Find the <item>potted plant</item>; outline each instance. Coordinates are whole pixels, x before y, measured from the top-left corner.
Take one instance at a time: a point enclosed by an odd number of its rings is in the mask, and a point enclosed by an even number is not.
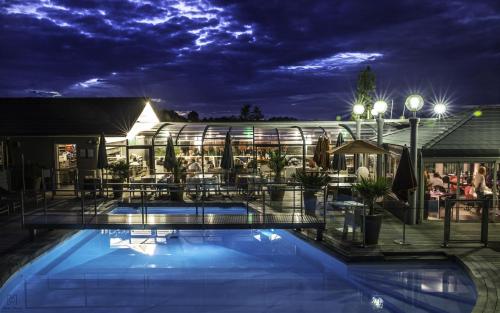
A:
[[[358,193],[363,198],[369,209],[368,215],[365,216],[365,244],[370,245],[378,244],[378,240],[382,222],[382,215],[375,212],[375,202],[377,198],[385,196],[389,194],[391,186],[390,182],[385,178],[381,177],[376,179],[369,179],[361,178],[361,181],[353,186],[354,191]]]
[[[121,198],[123,193],[123,187],[122,183],[129,177],[129,168],[128,164],[124,161],[121,161],[110,164],[108,168],[109,172],[112,176],[112,182],[115,183],[121,183],[119,184],[113,184],[112,186],[114,197],[115,198]]]
[[[281,174],[287,163],[286,155],[282,154],[278,151],[279,152],[270,152],[269,157],[269,166],[274,174],[274,184],[268,186],[270,197],[270,201],[282,201],[284,197],[286,186],[286,184],[283,184]]]
[[[329,183],[331,179],[326,172],[314,172],[296,171],[298,172],[294,175],[295,179],[303,185],[304,189],[303,193],[305,214],[310,215],[315,215],[316,205],[317,201],[317,197],[316,193]]]

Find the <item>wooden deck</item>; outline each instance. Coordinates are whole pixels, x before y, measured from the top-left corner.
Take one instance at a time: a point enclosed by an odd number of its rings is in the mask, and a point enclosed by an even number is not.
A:
[[[321,230],[325,228],[323,221],[314,216],[295,214],[252,214],[226,215],[206,214],[203,216],[200,214],[173,215],[163,214],[150,214],[144,215],[144,220],[142,214],[120,214],[110,215],[104,214],[92,215],[60,214],[36,215],[30,215],[25,217],[25,227],[29,229],[249,229],[262,229],[267,228],[286,229],[313,228]]]

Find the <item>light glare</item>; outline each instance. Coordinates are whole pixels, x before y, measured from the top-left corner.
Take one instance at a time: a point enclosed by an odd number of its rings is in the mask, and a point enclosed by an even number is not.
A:
[[[388,107],[388,104],[383,100],[379,100],[374,103],[374,110],[378,113],[384,114],[386,111]],[[376,115],[375,113],[374,115]]]
[[[408,97],[405,102],[405,105],[408,110],[412,112],[416,112],[423,108],[424,102],[423,98],[420,95],[414,94]]]
[[[436,103],[433,108],[435,114],[440,115],[446,114],[447,108],[446,104],[442,103]]]
[[[353,113],[356,115],[361,115],[365,112],[365,108],[364,105],[360,104],[361,103],[357,103],[353,105]]]

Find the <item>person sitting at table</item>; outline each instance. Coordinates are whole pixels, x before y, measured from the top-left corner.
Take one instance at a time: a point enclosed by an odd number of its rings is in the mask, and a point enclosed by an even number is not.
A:
[[[429,180],[430,186],[434,189],[443,189],[445,188],[443,180],[439,174],[440,173],[434,172],[431,176]]]
[[[215,166],[212,160],[208,160],[207,165],[208,170],[211,171],[215,169]]]
[[[191,158],[190,162],[187,168],[189,172],[199,172],[201,171],[201,167],[199,163],[193,158]]]
[[[490,189],[486,184],[486,180],[485,177],[486,173],[486,169],[484,166],[480,166],[482,167],[479,167],[478,172],[475,176],[474,179],[474,185],[476,192],[480,198],[484,196],[492,193]]]

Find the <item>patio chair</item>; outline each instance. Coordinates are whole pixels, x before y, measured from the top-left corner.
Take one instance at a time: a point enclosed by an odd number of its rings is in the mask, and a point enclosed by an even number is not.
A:
[[[362,216],[363,208],[356,208],[351,212],[346,210],[343,229],[343,239],[346,239],[349,231],[349,227],[351,227],[352,231],[352,240],[355,240],[356,229],[358,228],[362,231],[363,231]]]

